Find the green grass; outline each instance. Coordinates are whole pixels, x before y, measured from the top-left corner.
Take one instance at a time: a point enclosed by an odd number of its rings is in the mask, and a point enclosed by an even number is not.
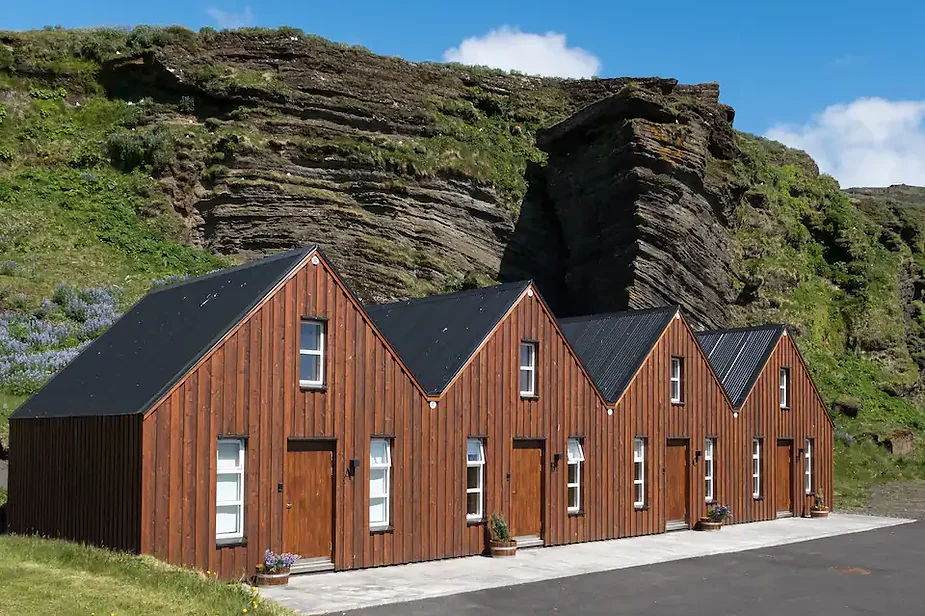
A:
[[[0,440],[8,444],[9,431],[8,422],[9,415],[27,398],[20,396],[16,396],[0,392]]]
[[[262,598],[248,587],[209,579],[207,575],[168,566],[150,557],[140,557],[64,542],[30,537],[0,536],[0,611],[0,615],[42,614],[71,615],[135,615],[140,616],[174,614],[211,616],[216,615],[248,614],[260,616],[285,616],[292,612]]]

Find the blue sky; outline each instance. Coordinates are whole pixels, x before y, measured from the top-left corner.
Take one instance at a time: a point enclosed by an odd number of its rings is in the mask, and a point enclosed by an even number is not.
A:
[[[763,2],[664,0],[660,2],[513,0],[507,2],[476,0],[462,3],[416,0],[397,2],[361,0],[334,2],[313,1],[171,0],[136,2],[47,0],[32,3],[5,2],[0,5],[0,23],[4,28],[21,29],[57,24],[67,27],[178,23],[195,29],[227,20],[262,26],[292,25],[337,41],[361,44],[376,52],[416,60],[443,60],[446,50],[505,26],[524,33],[558,33],[566,37],[565,47],[549,53],[569,53],[576,47],[597,58],[599,76],[672,76],[683,82],[719,81],[722,100],[737,110],[736,128],[759,134],[770,134],[811,151],[841,181],[880,180],[864,170],[839,171],[841,150],[862,138],[869,142],[866,151],[856,153],[854,166],[883,157],[884,139],[894,142],[890,154],[899,162],[917,156],[901,178],[887,167],[879,184],[900,181],[925,184],[925,79],[921,79],[925,58],[922,25],[925,21],[925,4],[909,0],[890,2],[812,0]],[[856,105],[874,96],[887,106]],[[846,122],[853,124],[854,137],[840,135]],[[898,113],[893,105],[906,101],[914,104]],[[486,53],[505,53],[494,45]]]

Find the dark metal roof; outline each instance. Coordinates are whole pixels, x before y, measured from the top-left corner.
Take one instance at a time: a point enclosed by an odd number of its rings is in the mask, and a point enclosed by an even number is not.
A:
[[[702,332],[694,334],[732,402],[734,408],[740,408],[760,375],[763,368],[784,330],[784,325],[775,324],[762,326]]]
[[[584,316],[559,320],[560,326],[581,361],[606,401],[612,403],[618,400],[679,309],[677,305],[650,309]]]
[[[241,266],[226,269],[151,291],[12,414],[11,419],[134,414],[144,412],[174,385],[231,329],[239,322],[295,267],[316,248],[312,246],[262,258]]]
[[[463,366],[530,284],[528,280],[453,293],[378,305],[369,305],[364,308],[404,363],[429,395],[440,395]]]

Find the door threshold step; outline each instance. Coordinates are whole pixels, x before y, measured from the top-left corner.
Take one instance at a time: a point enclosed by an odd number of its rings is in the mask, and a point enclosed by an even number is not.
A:
[[[689,524],[683,520],[679,521],[670,521],[666,523],[666,532],[681,530],[689,530]]]
[[[318,557],[314,558],[307,558],[301,559],[295,562],[290,569],[290,574],[298,574],[319,572],[326,571],[330,571],[334,569],[334,565],[332,561],[329,557]]]
[[[518,548],[542,547],[544,544],[543,539],[539,536],[522,536],[520,537],[514,537]]]
[[[790,511],[779,511],[775,514],[777,518],[788,518],[793,517],[793,513]]]

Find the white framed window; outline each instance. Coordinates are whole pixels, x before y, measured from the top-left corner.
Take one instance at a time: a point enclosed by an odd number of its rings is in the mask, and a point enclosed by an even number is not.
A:
[[[485,459],[484,446],[482,440],[469,438],[467,442],[466,463],[467,467],[466,510],[467,520],[482,520],[484,513],[484,473]]]
[[[780,368],[780,382],[779,386],[780,390],[780,408],[790,408],[789,387],[789,380],[790,368]]]
[[[243,538],[244,530],[244,482],[245,444],[242,438],[219,438],[217,445],[216,500],[216,540],[230,540]]]
[[[568,495],[567,506],[567,512],[578,512],[581,508],[581,489],[582,467],[585,459],[582,445],[579,439],[575,438],[569,438],[567,444],[567,463],[568,467],[567,480],[567,493]]]
[[[644,438],[635,438],[633,451],[634,473],[634,478],[633,482],[634,488],[634,508],[641,508],[645,506],[645,448],[646,446]]]
[[[712,503],[715,497],[714,488],[714,478],[715,468],[714,464],[715,446],[715,439],[707,438],[704,445],[704,469],[705,491],[705,499],[707,503]]]
[[[390,522],[391,459],[391,444],[388,439],[376,438],[370,441],[369,515],[369,524],[371,529],[384,528],[389,526]]]
[[[683,358],[679,357],[671,357],[671,370],[670,383],[671,403],[679,403],[683,401],[683,393],[682,389],[683,377]]]
[[[302,320],[300,326],[300,350],[299,383],[301,387],[316,388],[324,385],[325,334],[325,323],[317,320]]]
[[[760,475],[761,471],[761,439],[753,439],[752,464],[752,479],[753,497],[758,499],[761,495],[761,479]]]
[[[536,396],[536,364],[537,344],[534,342],[521,342],[520,349],[520,394],[523,396]]]
[[[805,442],[804,456],[805,460],[804,479],[805,494],[811,494],[813,490],[812,471],[812,461],[813,439],[807,438]]]

